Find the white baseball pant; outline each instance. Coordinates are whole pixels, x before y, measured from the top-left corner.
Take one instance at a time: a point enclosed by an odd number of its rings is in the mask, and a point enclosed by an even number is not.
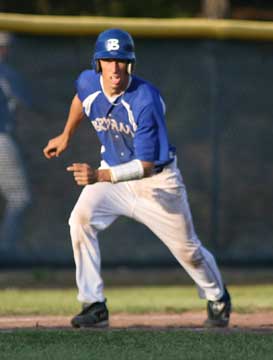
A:
[[[97,236],[99,231],[106,229],[111,224],[121,215],[132,218],[139,222],[144,224],[161,239],[178,261],[192,278],[197,286],[200,297],[212,301],[220,299],[224,292],[221,276],[213,255],[201,244],[195,232],[185,187],[175,160],[160,173],[147,178],[114,184],[106,182],[85,186],[71,214],[69,221],[76,271],[76,281],[78,289],[78,301],[85,303],[101,302],[105,300],[103,292],[103,281],[101,275],[101,259],[99,245]]]
[[[0,133],[0,167],[1,171],[0,176],[0,191],[5,200],[5,209],[0,226],[0,251],[10,252],[10,254],[14,253],[16,250],[17,243],[22,235],[22,229],[25,212],[31,202],[31,193],[29,188],[29,184],[24,165],[18,146],[11,135],[7,133]]]

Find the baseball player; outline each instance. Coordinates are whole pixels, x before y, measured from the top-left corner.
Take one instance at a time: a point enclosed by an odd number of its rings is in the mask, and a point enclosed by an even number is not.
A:
[[[31,194],[29,180],[26,171],[24,162],[15,136],[16,118],[18,108],[22,105],[31,108],[32,106],[32,100],[27,86],[17,71],[10,66],[7,61],[8,53],[12,42],[12,38],[11,34],[4,32],[0,32],[0,170],[0,192],[5,201],[5,207],[0,225],[0,255],[4,257],[11,254],[13,257],[18,250],[18,241],[22,235],[22,231],[26,212],[31,203]]]
[[[66,170],[72,173],[77,184],[84,187],[80,196],[71,214],[69,221],[76,271],[76,279],[78,290],[78,299],[82,304],[82,311],[71,320],[72,327],[103,327],[108,325],[109,315],[103,290],[103,281],[101,275],[101,260],[98,239],[99,232],[107,228],[121,215],[132,218],[150,228],[167,247],[196,283],[200,297],[207,300],[208,317],[204,326],[228,326],[231,309],[231,302],[229,294],[223,283],[213,255],[203,246],[195,233],[185,187],[177,163],[175,148],[169,142],[165,119],[165,104],[158,90],[151,84],[133,74],[136,59],[133,40],[130,34],[120,29],[110,29],[103,32],[98,36],[92,61],[93,69],[82,71],[76,82],[76,91],[63,132],[58,136],[50,140],[43,151],[46,158],[58,157],[68,146],[72,135],[86,116],[91,122],[101,143],[101,164],[97,169],[85,163],[72,163]]]

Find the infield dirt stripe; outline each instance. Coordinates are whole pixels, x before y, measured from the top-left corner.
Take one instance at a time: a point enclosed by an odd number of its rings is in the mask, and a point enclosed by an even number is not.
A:
[[[110,315],[110,328],[151,328],[156,329],[177,328],[203,328],[203,322],[206,317],[206,311],[200,312],[187,312],[179,314],[159,313],[135,314],[121,313]],[[65,316],[8,316],[4,317],[0,317],[0,329],[3,330],[8,329],[31,328],[71,328],[70,321],[71,317]],[[232,313],[230,325],[231,329],[241,328],[259,330],[269,330],[273,331],[273,312],[259,312],[255,313],[243,314]]]

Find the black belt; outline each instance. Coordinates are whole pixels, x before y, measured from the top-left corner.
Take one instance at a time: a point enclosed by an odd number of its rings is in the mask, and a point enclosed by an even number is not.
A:
[[[158,165],[154,167],[154,173],[157,174],[161,173],[164,169],[166,167],[172,163],[173,161],[173,159],[167,163],[163,165]]]
[[[165,166],[166,165],[163,165],[159,166],[154,167],[154,169],[153,169],[155,174],[158,174],[162,172]]]

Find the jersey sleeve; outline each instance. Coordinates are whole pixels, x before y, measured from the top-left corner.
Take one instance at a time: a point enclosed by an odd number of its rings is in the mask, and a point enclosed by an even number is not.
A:
[[[80,100],[83,102],[86,97],[90,94],[97,85],[99,80],[98,81],[98,76],[95,72],[94,70],[84,70],[79,76],[76,80],[75,85],[77,94]]]
[[[155,117],[155,113],[152,105],[147,105],[142,111],[139,116],[138,126],[135,134],[134,143],[134,150],[136,158],[143,161],[150,161],[152,162],[158,159],[159,146],[158,131],[158,127],[157,122]]]
[[[153,162],[157,164],[164,164],[170,162],[170,147],[166,125],[165,114],[165,105],[163,100],[158,92],[151,90],[146,96],[149,100],[138,116],[137,123],[137,128],[134,140],[134,149],[135,157],[140,160]]]

